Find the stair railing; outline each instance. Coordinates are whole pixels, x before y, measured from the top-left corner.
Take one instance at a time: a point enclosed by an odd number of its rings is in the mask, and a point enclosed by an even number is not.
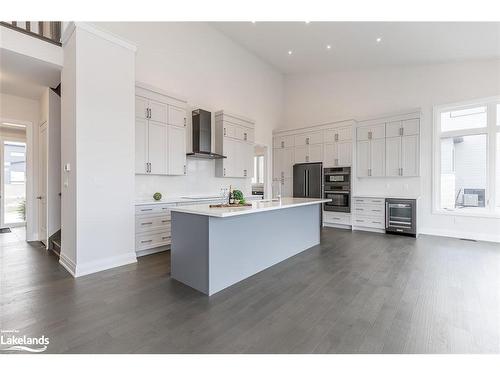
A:
[[[17,31],[37,38],[53,44],[61,46],[61,22],[59,21],[0,21],[0,25]]]

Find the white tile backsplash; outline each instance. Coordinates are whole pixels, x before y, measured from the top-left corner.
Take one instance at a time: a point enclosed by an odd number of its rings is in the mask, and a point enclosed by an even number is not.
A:
[[[159,192],[165,197],[176,197],[192,195],[210,195],[219,194],[221,188],[228,188],[230,184],[235,189],[239,189],[246,195],[251,195],[251,179],[229,178],[219,178],[215,177],[215,160],[208,160],[187,158],[187,176],[165,176],[143,175],[136,175],[135,182],[136,200],[143,200],[150,199],[155,192]]]

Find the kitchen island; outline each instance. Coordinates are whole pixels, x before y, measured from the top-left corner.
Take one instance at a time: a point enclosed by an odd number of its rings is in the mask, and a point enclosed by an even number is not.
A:
[[[279,200],[255,201],[251,206],[235,207],[211,207],[207,204],[171,208],[172,220],[171,273],[173,278],[208,295],[212,295],[242,280],[320,243],[320,215],[324,199],[296,198],[283,198]]]

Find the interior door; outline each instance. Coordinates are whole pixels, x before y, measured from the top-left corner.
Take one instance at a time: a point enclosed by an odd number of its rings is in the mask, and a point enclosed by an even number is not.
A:
[[[401,164],[400,166],[401,154],[401,137],[397,136],[398,137],[394,137],[386,138],[386,176],[391,177],[400,176],[400,172]]]
[[[150,165],[150,174],[167,175],[167,126],[163,124],[152,121],[149,121],[148,132],[148,158]]]
[[[39,235],[41,242],[47,246],[48,242],[47,221],[47,179],[48,169],[47,158],[48,132],[47,123],[45,122],[39,127],[39,183],[37,199],[39,203]]]
[[[168,175],[185,175],[186,159],[186,150],[185,131],[185,127],[168,126]]]

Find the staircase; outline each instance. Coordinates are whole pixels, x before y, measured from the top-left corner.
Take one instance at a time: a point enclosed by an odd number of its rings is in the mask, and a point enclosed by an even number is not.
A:
[[[61,230],[59,230],[53,235],[49,238],[49,248],[53,253],[59,257],[60,256],[61,246]]]

